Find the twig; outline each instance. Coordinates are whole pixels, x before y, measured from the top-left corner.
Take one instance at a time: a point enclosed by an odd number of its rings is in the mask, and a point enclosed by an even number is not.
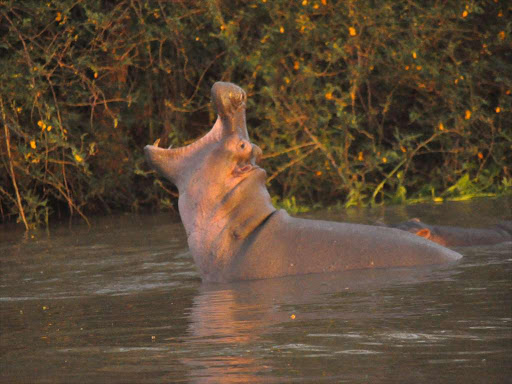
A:
[[[318,139],[315,135],[313,135],[309,129],[301,123],[300,123],[303,127],[304,130],[316,145],[324,154],[330,162],[332,166],[336,171],[338,175],[342,180],[347,185],[347,181],[345,177],[341,171],[339,166],[337,164],[332,155]]]
[[[283,166],[279,168],[268,178],[266,179],[267,183],[274,179],[280,173],[286,169],[301,161],[312,153],[317,149],[318,149],[318,146],[316,146],[310,150],[303,155],[297,158],[296,158]]]
[[[262,159],[266,159],[276,157],[301,148],[309,146],[316,145],[316,143],[312,142],[308,142],[308,143],[297,145],[280,152],[272,153],[267,155],[263,155],[262,158]]]
[[[3,100],[4,99],[0,98],[0,104],[3,122],[4,122],[5,137],[10,169],[12,183],[16,193],[18,209],[23,222],[27,231],[29,230],[29,226],[26,219],[19,192],[16,180],[10,148],[10,141],[9,130],[7,125],[7,121],[4,106]]]

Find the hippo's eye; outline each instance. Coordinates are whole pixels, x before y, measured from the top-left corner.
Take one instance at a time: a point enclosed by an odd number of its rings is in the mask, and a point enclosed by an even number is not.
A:
[[[239,145],[240,149],[244,150],[246,146],[246,143],[242,141]]]

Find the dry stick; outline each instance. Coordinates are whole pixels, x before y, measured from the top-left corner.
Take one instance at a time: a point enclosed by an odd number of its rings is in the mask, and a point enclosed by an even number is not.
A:
[[[454,130],[447,130],[445,131],[437,132],[432,135],[432,136],[421,143],[414,149],[408,157],[410,159],[412,159],[421,148],[425,146],[439,136],[443,134],[454,133],[458,133]],[[408,170],[409,164],[407,164],[404,170],[404,177]]]
[[[276,170],[266,181],[268,183],[276,177],[279,173],[299,162],[308,156],[312,153],[317,149],[318,149],[318,146],[316,146],[310,150],[303,155],[295,159],[281,167]]]
[[[304,130],[316,145],[324,154],[330,162],[333,167],[336,171],[338,175],[342,180],[346,185],[347,181],[345,177],[341,171],[339,167],[335,161],[332,155],[318,139],[315,135],[312,134],[308,128],[304,126],[301,121],[300,125],[301,124]]]
[[[7,124],[6,116],[4,108],[3,100],[4,99],[0,98],[0,105],[3,119],[4,123],[5,136],[6,144],[8,155],[10,169],[12,182],[14,187],[17,199],[17,203],[19,211],[26,229],[29,230],[29,226],[26,219],[23,208],[18,188],[14,171],[13,162],[10,149],[10,137],[9,130]]]
[[[156,183],[166,192],[172,196],[176,198],[180,197],[179,196],[179,194],[165,187],[161,181],[157,179],[156,178]]]
[[[309,129],[304,125],[304,119],[299,117],[297,121],[304,130],[315,144],[317,148],[321,150],[330,162],[332,166],[336,171],[339,177],[340,177],[344,184],[347,184],[347,181],[330,152],[325,147],[318,139],[315,135],[313,135]],[[291,106],[284,102],[289,111],[292,112]],[[348,165],[348,158],[347,163]]]
[[[49,180],[45,182],[52,186],[67,200],[68,206],[71,208],[69,209],[74,208],[86,223],[89,227],[91,227],[90,223],[88,219],[79,208],[77,204],[75,204],[71,198],[66,194],[58,184]],[[45,181],[40,178],[36,177],[37,180],[43,181]],[[54,176],[49,170],[49,174],[54,177]]]
[[[193,99],[197,93],[199,89],[201,83],[206,73],[215,62],[215,61],[227,53],[224,51],[219,54],[212,60],[210,62],[203,71],[195,87],[195,89],[193,93],[188,100],[186,100],[182,105],[187,106]]]
[[[272,153],[267,155],[263,155],[262,158],[262,159],[266,159],[276,157],[281,155],[295,150],[298,149],[309,146],[315,145],[317,144],[313,142],[310,142],[303,144],[292,147],[280,152]]]

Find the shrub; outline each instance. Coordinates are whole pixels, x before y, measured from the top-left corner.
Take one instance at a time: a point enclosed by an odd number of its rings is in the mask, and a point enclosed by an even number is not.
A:
[[[94,2],[13,0],[0,2],[2,39],[0,45],[0,102],[2,121],[0,207],[3,221],[15,216],[28,227],[67,212],[85,217],[88,213],[155,207],[173,207],[177,194],[171,185],[153,177],[144,165],[142,146],[160,137],[162,144],[184,145],[208,131],[215,118],[209,104],[209,90],[215,80],[235,81],[249,93],[248,120],[250,136],[263,148],[272,194],[301,205],[343,203],[347,205],[451,197],[460,198],[511,191],[511,159],[512,55],[510,48],[512,28],[510,7],[498,0],[461,2],[331,1],[191,1],[135,0]]]

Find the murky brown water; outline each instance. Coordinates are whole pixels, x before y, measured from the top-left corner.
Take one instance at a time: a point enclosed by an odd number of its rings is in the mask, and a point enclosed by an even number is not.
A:
[[[512,243],[459,249],[465,256],[462,262],[445,267],[356,271],[230,284],[202,284],[194,268],[181,224],[164,215],[153,216],[127,216],[97,219],[90,230],[82,225],[61,226],[29,235],[9,228],[0,228],[0,381],[7,383],[266,383],[297,382],[398,383],[512,383]],[[366,223],[379,219],[392,223],[416,216],[430,223],[479,227],[492,224],[511,215],[512,199],[486,200],[468,202],[321,213],[321,218]]]

